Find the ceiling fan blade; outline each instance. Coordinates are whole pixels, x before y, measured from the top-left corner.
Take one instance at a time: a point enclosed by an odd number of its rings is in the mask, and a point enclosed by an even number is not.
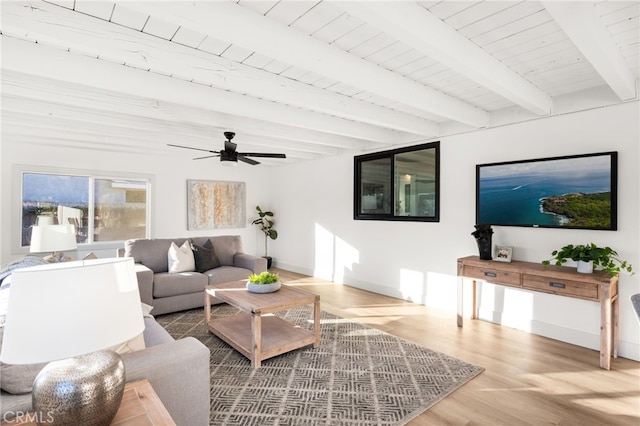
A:
[[[206,158],[220,157],[220,154],[215,154],[217,155],[212,155],[199,157],[193,158],[193,160],[208,159]]]
[[[196,150],[213,153],[218,154],[220,153],[217,151],[213,151],[205,149],[197,148],[193,147],[183,146],[171,144],[166,144],[169,146],[181,148]]]
[[[243,154],[239,154],[237,157],[237,159],[248,164],[255,165],[259,164],[261,163],[257,161],[249,158],[244,157],[244,155]]]
[[[286,154],[268,153],[238,153],[239,155],[256,157],[271,158],[286,158]]]
[[[230,141],[231,140],[226,140],[228,141],[225,141],[225,151],[230,152],[228,153],[236,152],[237,144]]]

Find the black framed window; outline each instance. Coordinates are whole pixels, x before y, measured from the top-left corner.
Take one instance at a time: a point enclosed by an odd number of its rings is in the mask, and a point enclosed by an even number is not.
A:
[[[425,144],[363,155],[354,157],[354,220],[426,221],[431,222],[439,222],[439,141]]]

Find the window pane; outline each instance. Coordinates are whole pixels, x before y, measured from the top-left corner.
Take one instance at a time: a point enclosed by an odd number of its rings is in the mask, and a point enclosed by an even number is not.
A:
[[[360,214],[391,214],[391,158],[383,158],[383,159],[364,161],[361,163]]]
[[[48,223],[52,224],[63,223],[64,217],[59,217],[59,212],[63,207],[72,208],[85,217],[88,209],[89,183],[89,177],[28,173],[24,173],[23,178],[22,215],[22,246],[29,246],[31,237],[31,227],[39,222],[44,224]]]
[[[147,212],[146,199],[147,181],[95,179],[95,198],[94,241],[117,241],[135,238],[146,238],[146,224]]]
[[[431,148],[407,152],[395,155],[395,212],[395,216],[422,216],[431,217],[435,216],[436,168],[436,148]]]

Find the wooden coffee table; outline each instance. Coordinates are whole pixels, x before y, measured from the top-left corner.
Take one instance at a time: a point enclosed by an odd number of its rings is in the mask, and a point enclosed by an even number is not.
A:
[[[254,369],[261,367],[261,361],[292,350],[312,344],[316,349],[320,344],[320,296],[298,288],[284,285],[276,292],[263,294],[250,293],[246,289],[246,281],[236,281],[205,287],[205,323],[211,332],[233,347],[250,360]],[[313,315],[314,327],[313,332],[299,327],[276,316],[268,314],[308,304],[314,304]],[[211,297],[215,297],[239,309],[239,314],[211,319]]]

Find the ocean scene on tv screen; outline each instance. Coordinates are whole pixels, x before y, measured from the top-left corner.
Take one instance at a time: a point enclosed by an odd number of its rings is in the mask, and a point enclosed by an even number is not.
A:
[[[607,155],[597,156],[483,166],[479,167],[478,223],[500,225],[611,229],[611,157]]]

